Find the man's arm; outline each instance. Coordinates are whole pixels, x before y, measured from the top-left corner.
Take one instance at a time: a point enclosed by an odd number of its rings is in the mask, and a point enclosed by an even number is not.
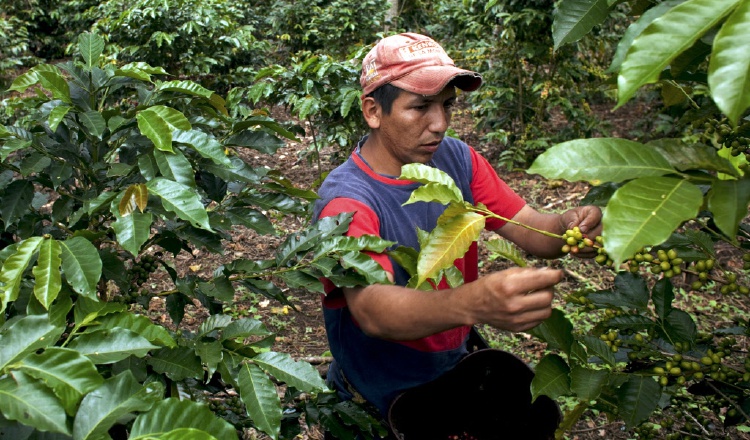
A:
[[[370,336],[395,340],[414,340],[464,325],[485,324],[511,331],[522,331],[536,326],[550,315],[554,285],[562,280],[562,271],[543,268],[512,268],[490,274],[456,288],[434,291],[423,291],[390,285],[372,285],[360,288],[344,289],[348,307],[364,332]]]

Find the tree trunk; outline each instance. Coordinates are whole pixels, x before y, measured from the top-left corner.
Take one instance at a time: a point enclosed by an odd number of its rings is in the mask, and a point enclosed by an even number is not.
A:
[[[386,16],[386,31],[391,27],[397,28],[396,21],[397,23],[399,12],[399,0],[389,0],[390,8]]]

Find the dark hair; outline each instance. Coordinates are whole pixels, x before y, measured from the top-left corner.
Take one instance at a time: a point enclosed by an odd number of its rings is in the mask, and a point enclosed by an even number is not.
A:
[[[385,115],[387,115],[391,113],[393,103],[398,97],[402,91],[402,89],[387,83],[379,87],[366,96],[372,97],[376,103],[380,105]]]

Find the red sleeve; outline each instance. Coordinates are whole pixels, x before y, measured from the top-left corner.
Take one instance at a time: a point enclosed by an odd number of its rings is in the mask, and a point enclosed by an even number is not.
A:
[[[504,181],[500,179],[496,172],[486,159],[478,153],[472,148],[470,148],[472,157],[473,173],[471,188],[475,203],[481,203],[487,206],[494,213],[505,218],[510,219],[516,215],[527,203],[507,185]],[[486,228],[490,230],[495,230],[503,226],[506,222],[499,219],[492,218],[488,218],[486,224]]]
[[[368,206],[363,203],[353,199],[345,198],[335,198],[326,205],[321,212],[320,217],[325,217],[337,215],[346,212],[355,212],[346,235],[356,237],[364,235],[372,235],[380,237],[380,226],[379,219],[373,210]],[[393,274],[393,268],[390,258],[384,253],[366,252],[387,271]]]

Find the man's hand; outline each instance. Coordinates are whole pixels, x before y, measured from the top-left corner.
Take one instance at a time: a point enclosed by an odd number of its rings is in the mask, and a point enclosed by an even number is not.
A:
[[[546,268],[512,268],[484,276],[474,283],[470,283],[471,290],[465,294],[472,296],[473,303],[471,308],[475,317],[474,322],[487,324],[497,328],[515,332],[522,331],[535,327],[551,315],[551,304],[554,294],[554,286],[563,279],[563,271]]]
[[[602,213],[600,208],[595,206],[588,205],[574,208],[562,213],[560,219],[563,230],[570,230],[577,226],[583,234],[593,240],[602,233],[602,229],[601,218],[602,220]],[[597,255],[597,251],[592,247],[586,247],[581,249],[574,255],[583,258],[592,258]]]

